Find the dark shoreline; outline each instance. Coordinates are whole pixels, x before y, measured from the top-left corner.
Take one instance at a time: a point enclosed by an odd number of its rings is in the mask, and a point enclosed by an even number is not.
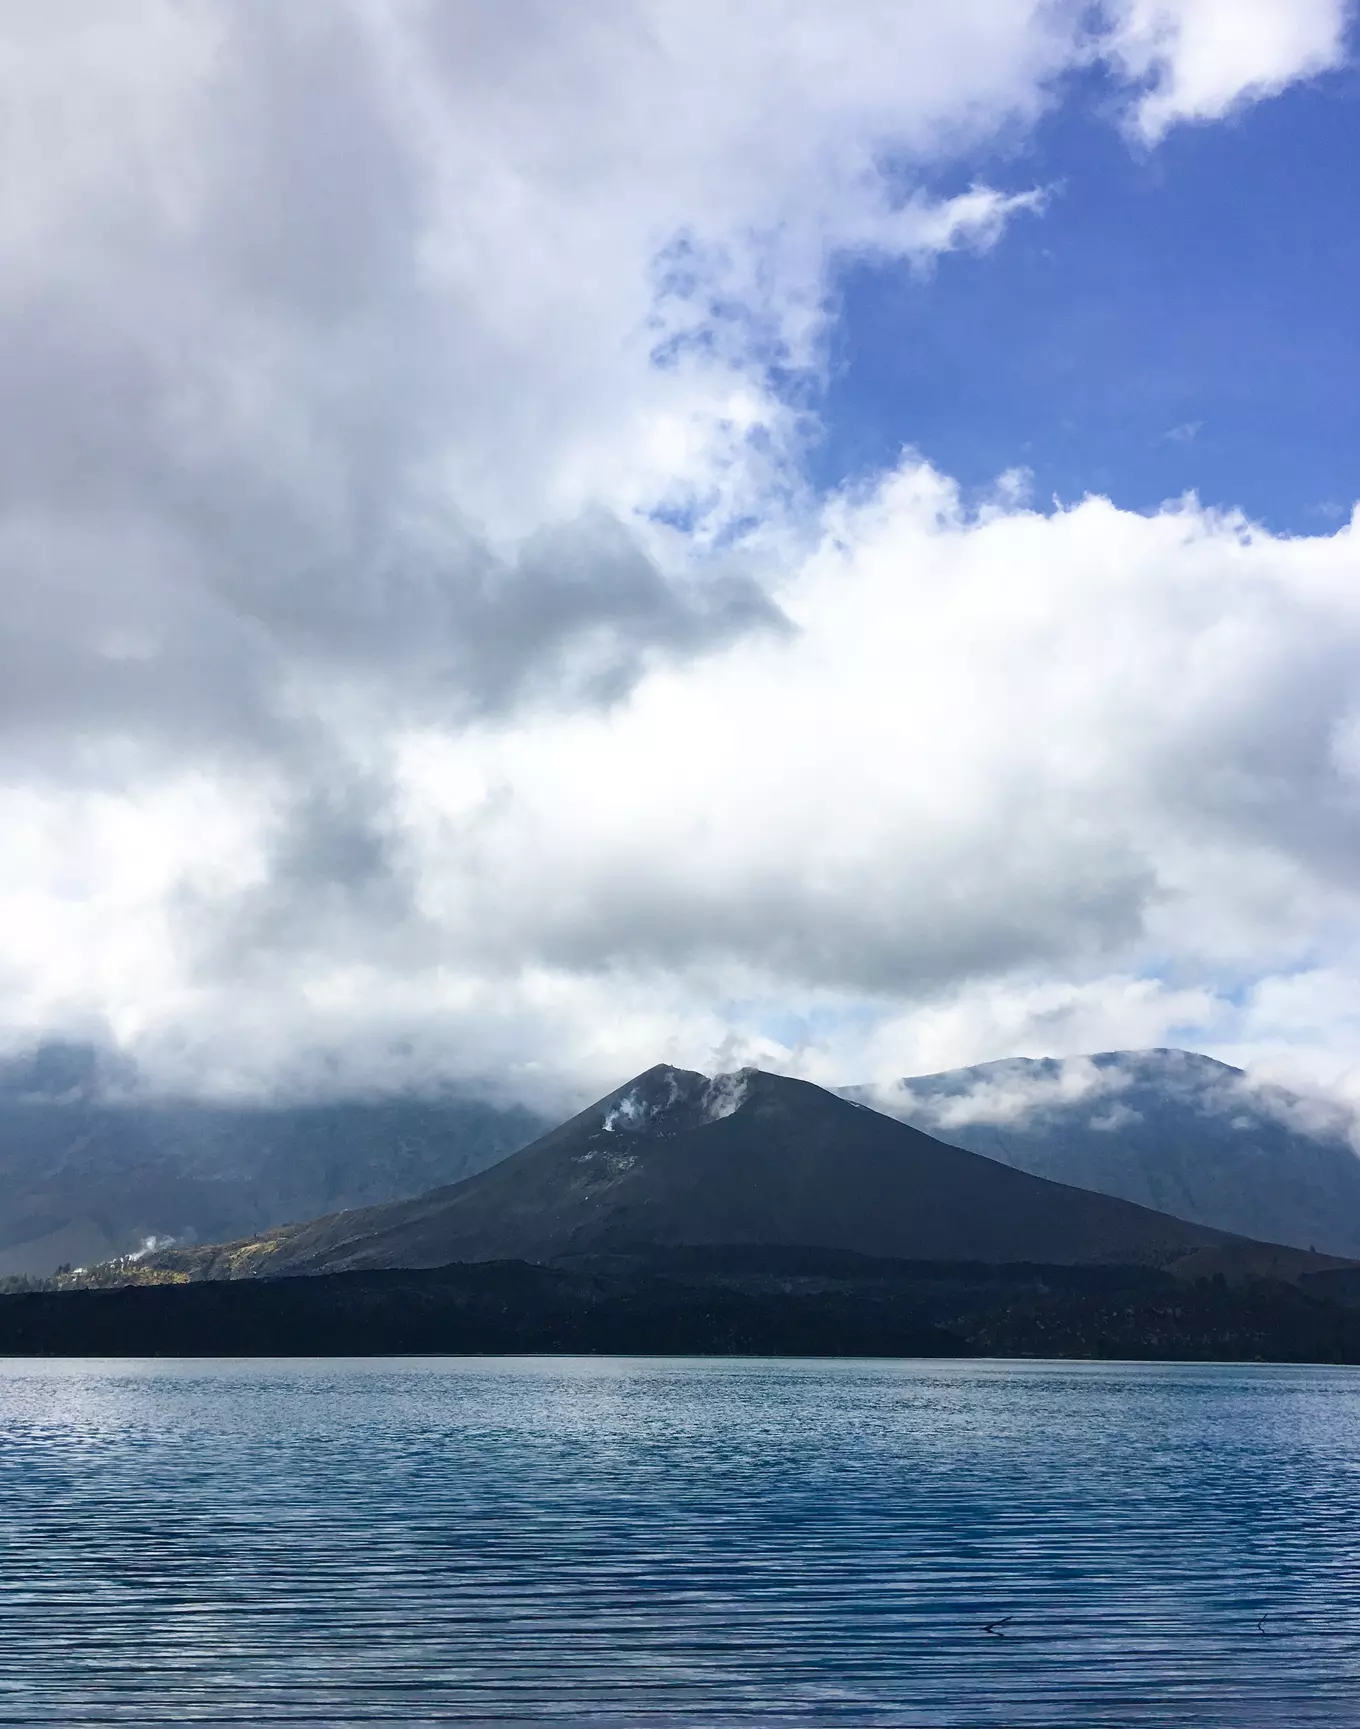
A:
[[[0,1297],[0,1356],[200,1357],[558,1354],[1069,1359],[1360,1364],[1360,1286],[1352,1269],[1296,1281],[1184,1279],[1143,1267],[1084,1267],[888,1261],[823,1250],[731,1248],[592,1257],[550,1266],[514,1261],[462,1263],[420,1271],[395,1270],[26,1293]]]

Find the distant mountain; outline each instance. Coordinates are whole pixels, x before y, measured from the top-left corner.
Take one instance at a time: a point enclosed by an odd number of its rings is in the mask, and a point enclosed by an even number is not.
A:
[[[412,1201],[352,1211],[221,1248],[148,1257],[148,1267],[209,1278],[431,1266],[501,1258],[546,1262],[573,1255],[689,1245],[795,1245],[926,1260],[1167,1265],[1183,1262],[1272,1266],[1280,1275],[1307,1257],[1254,1245],[1099,1194],[1042,1180],[951,1146],[807,1083],[752,1070],[715,1078],[659,1065],[492,1168]]]
[[[1104,1053],[1080,1059],[1016,1059],[906,1079],[889,1088],[845,1088],[846,1095],[946,1141],[1031,1174],[1115,1196],[1194,1222],[1243,1235],[1360,1258],[1360,1163],[1350,1138],[1356,1124],[1348,1111],[1279,1088],[1252,1084],[1243,1072],[1202,1055],[1161,1049]]]
[[[52,1043],[0,1064],[0,1275],[47,1275],[63,1264],[84,1265],[143,1249],[149,1241],[218,1242],[334,1210],[414,1195],[484,1168],[542,1132],[545,1123],[529,1111],[465,1098],[356,1100],[272,1108],[136,1099],[135,1071],[88,1046]]]

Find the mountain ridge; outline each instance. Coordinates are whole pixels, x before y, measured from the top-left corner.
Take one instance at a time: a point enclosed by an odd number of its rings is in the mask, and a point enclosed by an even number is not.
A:
[[[844,1088],[841,1095],[870,1105],[941,1139],[1035,1175],[1114,1195],[1193,1222],[1348,1257],[1360,1257],[1360,1161],[1352,1141],[1357,1119],[1342,1105],[1253,1082],[1243,1071],[1198,1053],[1163,1049],[1103,1052],[1077,1059],[1018,1058],[904,1079],[889,1086]]]
[[[0,1276],[50,1276],[61,1264],[87,1265],[145,1249],[149,1239],[219,1242],[343,1208],[414,1195],[483,1167],[542,1133],[545,1120],[521,1106],[501,1106],[473,1096],[400,1096],[275,1104],[243,1104],[137,1096],[133,1066],[95,1048],[51,1043],[0,1063]]]
[[[362,1099],[273,1106],[137,1099],[132,1066],[87,1048],[48,1044],[21,1061],[0,1061],[0,1274],[50,1275],[62,1261],[88,1266],[135,1251],[153,1267],[162,1257],[153,1238],[169,1236],[208,1246],[191,1254],[193,1265],[274,1265],[302,1227],[327,1254],[393,1221],[382,1207],[402,1199],[419,1212],[450,1188],[528,1144],[553,1147],[581,1132],[609,1137],[578,1149],[577,1186],[605,1197],[641,1144],[627,1140],[639,1128],[661,1143],[736,1113],[757,1070],[713,1077],[658,1064],[553,1129],[526,1112],[455,1097]],[[835,1095],[993,1163],[1238,1236],[1360,1258],[1360,1164],[1345,1133],[1355,1120],[1339,1107],[1254,1083],[1238,1069],[1195,1053],[1160,1049],[1063,1059],[1015,1059],[910,1078],[889,1088],[850,1087]],[[807,1086],[769,1075],[759,1086]]]
[[[659,1064],[480,1174],[408,1201],[334,1215],[238,1244],[148,1257],[148,1268],[206,1278],[432,1267],[459,1261],[514,1259],[547,1263],[573,1254],[704,1245],[816,1246],[898,1258],[1066,1264],[1195,1264],[1199,1269],[1302,1266],[1310,1257],[1267,1243],[1251,1243],[1114,1198],[1037,1178],[948,1144],[812,1084],[753,1069],[715,1078]]]

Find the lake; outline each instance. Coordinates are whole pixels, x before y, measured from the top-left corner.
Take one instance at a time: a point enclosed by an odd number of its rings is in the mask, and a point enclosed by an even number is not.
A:
[[[1360,1719],[1360,1371],[1328,1368],[1044,1363],[643,1359],[442,1359],[0,1362],[0,1724],[253,1724],[966,1725],[1354,1726]]]

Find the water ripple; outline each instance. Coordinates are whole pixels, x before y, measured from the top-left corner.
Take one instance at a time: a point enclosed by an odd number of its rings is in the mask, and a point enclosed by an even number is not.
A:
[[[1024,1725],[1353,1726],[1360,1715],[1360,1376],[1355,1370],[1208,1366],[555,1359],[0,1364],[0,1724],[535,1724],[1017,1726]]]

